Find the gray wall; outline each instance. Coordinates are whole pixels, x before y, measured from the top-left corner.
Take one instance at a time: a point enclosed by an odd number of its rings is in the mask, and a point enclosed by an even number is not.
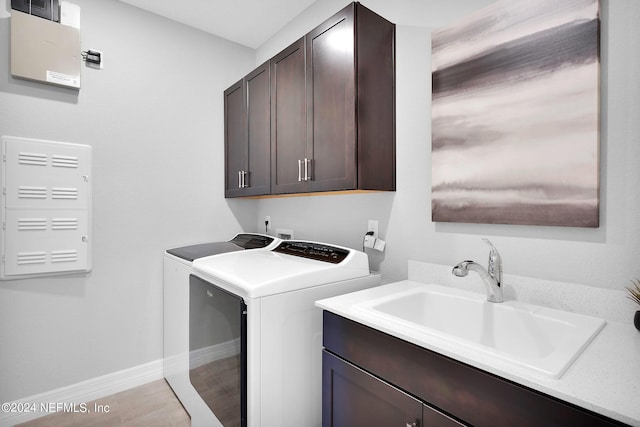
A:
[[[87,144],[93,146],[93,271],[86,276],[49,278],[0,282],[0,402],[7,402],[162,358],[162,253],[165,248],[196,242],[226,239],[246,226],[242,213],[235,214],[223,197],[223,90],[252,68],[255,60],[254,51],[150,14],[117,1],[75,0],[81,9],[81,46],[104,51],[106,69],[99,71],[82,67],[82,88],[79,92],[13,79],[9,74],[9,11],[0,7],[0,134]]]
[[[271,216],[274,227],[293,228],[296,237],[335,242],[356,248],[360,247],[369,219],[380,219],[380,234],[387,242],[386,254],[373,260],[373,268],[379,268],[386,282],[406,278],[406,260],[412,259],[452,265],[465,258],[485,263],[489,251],[479,238],[487,235],[502,253],[505,270],[509,273],[607,288],[622,289],[633,277],[640,277],[638,258],[640,251],[640,135],[640,88],[636,77],[640,74],[640,3],[636,0],[602,0],[601,104],[601,226],[597,229],[578,229],[550,227],[432,223],[430,208],[430,96],[430,29],[451,23],[454,18],[489,3],[484,1],[444,2],[364,0],[361,3],[397,23],[397,192],[390,194],[335,196],[258,200],[256,226],[259,230],[266,214]],[[258,50],[256,63],[261,63],[349,2],[336,0],[319,0]]]

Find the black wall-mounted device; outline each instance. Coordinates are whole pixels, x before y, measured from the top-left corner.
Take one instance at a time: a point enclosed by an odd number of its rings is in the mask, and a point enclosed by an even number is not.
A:
[[[32,15],[56,22],[60,22],[59,0],[11,0],[11,8]]]

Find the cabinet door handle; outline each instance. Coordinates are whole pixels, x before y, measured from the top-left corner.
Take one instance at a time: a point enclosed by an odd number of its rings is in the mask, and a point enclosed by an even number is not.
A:
[[[311,159],[305,158],[302,160],[298,160],[298,181],[301,182],[305,181],[309,181],[311,180],[310,171]],[[303,164],[304,166],[304,175],[303,172]]]
[[[311,162],[311,160],[306,158],[304,160],[304,181],[308,181],[312,179],[311,178],[309,174],[309,166]]]
[[[406,427],[417,427],[417,424],[414,422],[406,422]]]
[[[246,178],[247,172],[242,170],[240,171],[238,171],[238,188],[242,189],[247,187]]]

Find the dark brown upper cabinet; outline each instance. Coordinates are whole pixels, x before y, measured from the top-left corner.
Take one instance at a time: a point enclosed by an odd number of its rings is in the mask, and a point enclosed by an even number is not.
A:
[[[225,148],[225,197],[253,196],[270,194],[270,70],[268,62],[256,69],[224,92]]]
[[[305,38],[307,59],[307,117],[307,148],[306,152],[307,164],[305,177],[308,183],[308,191],[321,191],[351,189],[358,189],[357,139],[357,101],[356,94],[357,66],[354,43],[357,37],[355,32],[356,10],[355,5],[351,4],[312,31]]]
[[[271,59],[271,86],[272,90],[271,107],[271,193],[291,193],[304,192],[306,188],[306,183],[302,178],[304,170],[303,160],[306,156],[307,146],[306,138],[305,53],[304,38],[300,39]]]
[[[272,102],[272,194],[350,190],[395,190],[395,25],[358,3],[352,3],[314,29],[274,58],[271,63],[273,97]]]
[[[356,2],[346,7],[274,57],[269,61],[270,107],[262,111],[270,116],[270,157],[270,191],[251,194],[244,189],[230,189],[229,182],[242,186],[243,166],[231,165],[232,156],[226,155],[226,197],[267,194],[286,194],[348,190],[395,191],[395,25]],[[225,127],[225,141],[228,153],[243,150],[235,147],[235,140],[241,139],[232,128],[239,120],[229,116],[235,86],[225,91]],[[253,185],[255,181],[255,172],[251,169],[248,182]],[[244,124],[241,129],[251,129],[251,125]],[[249,134],[248,143],[250,148],[253,143]]]

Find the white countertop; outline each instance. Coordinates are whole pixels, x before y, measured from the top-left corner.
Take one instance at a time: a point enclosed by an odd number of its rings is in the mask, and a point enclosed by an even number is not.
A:
[[[421,282],[406,280],[315,302],[318,307],[407,341],[528,387],[633,426],[640,426],[640,333],[634,327],[632,322],[624,323],[608,319],[605,326],[577,359],[559,379],[554,379],[538,376],[522,368],[507,365],[495,358],[475,352],[451,348],[441,342],[435,344],[411,328],[403,327],[397,323],[356,310],[353,306],[365,301],[404,291],[416,286],[422,286]]]

